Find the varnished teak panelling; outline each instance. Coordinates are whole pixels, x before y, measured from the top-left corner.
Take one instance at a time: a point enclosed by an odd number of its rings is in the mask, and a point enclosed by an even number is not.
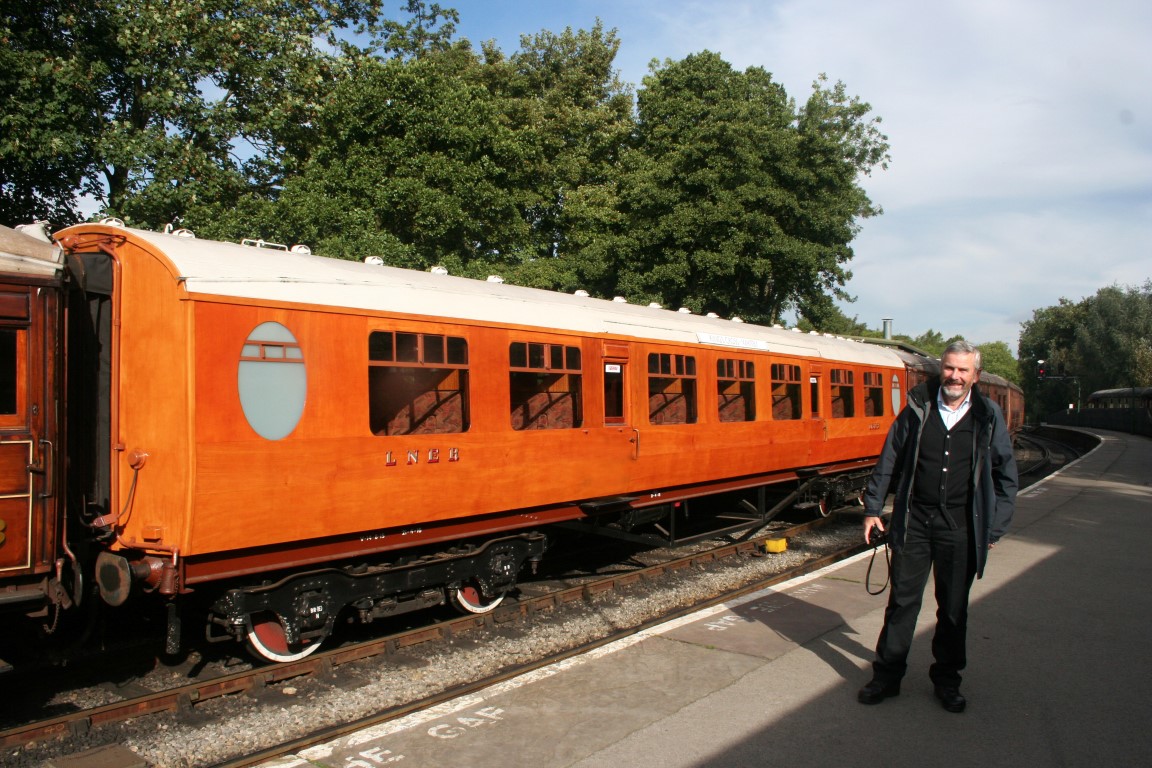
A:
[[[431,523],[551,507],[572,509],[579,501],[711,483],[876,456],[891,417],[815,418],[808,403],[809,360],[801,356],[719,347],[692,341],[681,330],[661,332],[687,341],[656,340],[628,336],[644,325],[621,323],[615,336],[437,315],[439,306],[414,314],[200,293],[153,241],[119,233],[124,241],[114,250],[120,269],[114,349],[114,446],[116,509],[132,498],[123,525],[122,542],[159,551],[178,549],[184,558],[339,536],[379,537],[380,547],[404,546],[402,531]],[[462,433],[373,435],[368,412],[368,337],[375,329],[464,337],[468,346],[468,429]],[[302,415],[289,434],[276,440],[259,436],[246,419],[238,393],[238,367],[246,341],[257,325],[275,321],[292,333],[302,356],[308,384]],[[581,349],[584,424],[573,429],[514,430],[509,396],[509,344],[522,341],[556,343]],[[694,356],[697,369],[697,422],[688,424],[649,425],[646,363],[649,352]],[[720,422],[715,373],[718,357],[756,361],[757,421]],[[769,370],[773,360],[802,365],[803,412],[798,420],[772,421]],[[628,399],[623,422],[606,424],[603,407],[604,361],[624,365]],[[844,362],[860,378],[865,370],[882,372],[886,382],[899,367],[895,357],[886,368],[878,350],[859,351],[842,341],[845,351],[873,363]],[[826,361],[818,361],[823,408],[829,399]],[[781,336],[799,351],[806,338]],[[861,387],[856,384],[857,413],[863,413]]]
[[[111,508],[124,511],[122,540],[143,546],[190,549],[190,536],[195,527],[195,507],[190,502],[190,478],[196,436],[192,428],[189,392],[194,383],[190,371],[190,346],[193,339],[188,301],[170,263],[160,254],[131,238],[112,251],[119,264],[119,286],[114,297],[115,321],[113,332],[112,392],[113,480],[120,493]],[[203,342],[213,344],[211,336]]]

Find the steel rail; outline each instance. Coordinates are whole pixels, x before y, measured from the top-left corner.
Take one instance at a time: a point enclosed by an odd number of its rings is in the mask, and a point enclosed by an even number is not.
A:
[[[468,632],[523,620],[576,601],[586,601],[643,580],[652,580],[665,573],[718,561],[762,548],[767,538],[791,538],[828,523],[831,518],[821,518],[750,539],[735,542],[623,573],[614,574],[576,586],[565,587],[536,596],[524,597],[489,614],[464,616],[317,653],[295,662],[258,667],[96,707],[0,730],[0,748],[16,747],[33,742],[71,737],[81,737],[102,726],[134,718],[166,712],[188,713],[201,703],[223,696],[257,691],[269,685],[298,677],[327,675],[337,666],[399,651],[426,642],[449,639]]]

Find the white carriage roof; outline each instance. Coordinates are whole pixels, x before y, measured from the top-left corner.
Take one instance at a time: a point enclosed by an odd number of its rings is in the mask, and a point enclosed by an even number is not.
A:
[[[798,332],[589,297],[273,249],[225,243],[139,230],[123,230],[170,258],[189,293],[407,314],[429,315],[461,320],[513,325],[760,350],[882,366],[901,366],[898,356],[884,348],[835,337]]]
[[[11,272],[49,277],[54,276],[62,269],[63,257],[62,249],[51,243],[42,235],[44,239],[28,234],[27,231],[42,232],[42,228],[38,225],[13,229],[0,225],[0,270]]]

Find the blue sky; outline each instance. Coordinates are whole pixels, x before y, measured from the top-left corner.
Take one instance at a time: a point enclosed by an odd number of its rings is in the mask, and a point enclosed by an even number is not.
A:
[[[1145,0],[935,0],[760,0],[583,0],[551,1],[438,0],[460,12],[459,34],[475,43],[492,38],[506,54],[518,49],[521,34],[591,27],[598,18],[622,40],[616,64],[624,81],[639,87],[651,60],[678,59],[705,49],[716,52],[738,69],[762,66],[800,102],[821,72],[873,107],[891,144],[892,163],[861,182],[885,214],[866,221],[855,243],[848,292],[858,300],[841,308],[875,329],[892,317],[895,332],[917,336],[930,328],[977,342],[1005,341],[1015,354],[1021,322],[1063,297],[1077,301],[1108,285],[1141,285],[1152,276],[1152,5]]]

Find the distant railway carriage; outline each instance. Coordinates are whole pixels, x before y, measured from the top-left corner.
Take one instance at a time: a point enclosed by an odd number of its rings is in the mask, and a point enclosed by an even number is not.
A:
[[[1088,396],[1086,409],[1109,409],[1142,410],[1152,413],[1152,387],[1127,387],[1094,391]]]
[[[909,385],[909,368],[893,351],[856,342],[578,296],[105,225],[86,224],[62,230],[52,246],[7,230],[0,246],[0,476],[5,479],[0,532],[0,610],[50,619],[92,596],[117,607],[156,599],[169,605],[169,650],[176,650],[181,609],[190,593],[209,596],[209,634],[233,636],[273,662],[298,658],[318,648],[340,614],[363,621],[449,601],[465,611],[490,611],[513,585],[521,568],[543,557],[549,525],[563,523],[619,537],[640,536],[649,522],[671,528],[685,503],[722,492],[750,492],[756,519],[767,520],[784,503],[828,504],[859,493]]]
[[[1095,391],[1089,395],[1084,408],[1076,412],[1050,414],[1045,418],[1049,423],[1107,429],[1139,434],[1152,437],[1152,387],[1123,387]]]
[[[1022,390],[1019,386],[1008,380],[993,374],[985,373],[981,375],[980,384],[981,390],[991,397],[1000,405],[1010,432],[1014,435],[1024,427],[1024,399]]]

